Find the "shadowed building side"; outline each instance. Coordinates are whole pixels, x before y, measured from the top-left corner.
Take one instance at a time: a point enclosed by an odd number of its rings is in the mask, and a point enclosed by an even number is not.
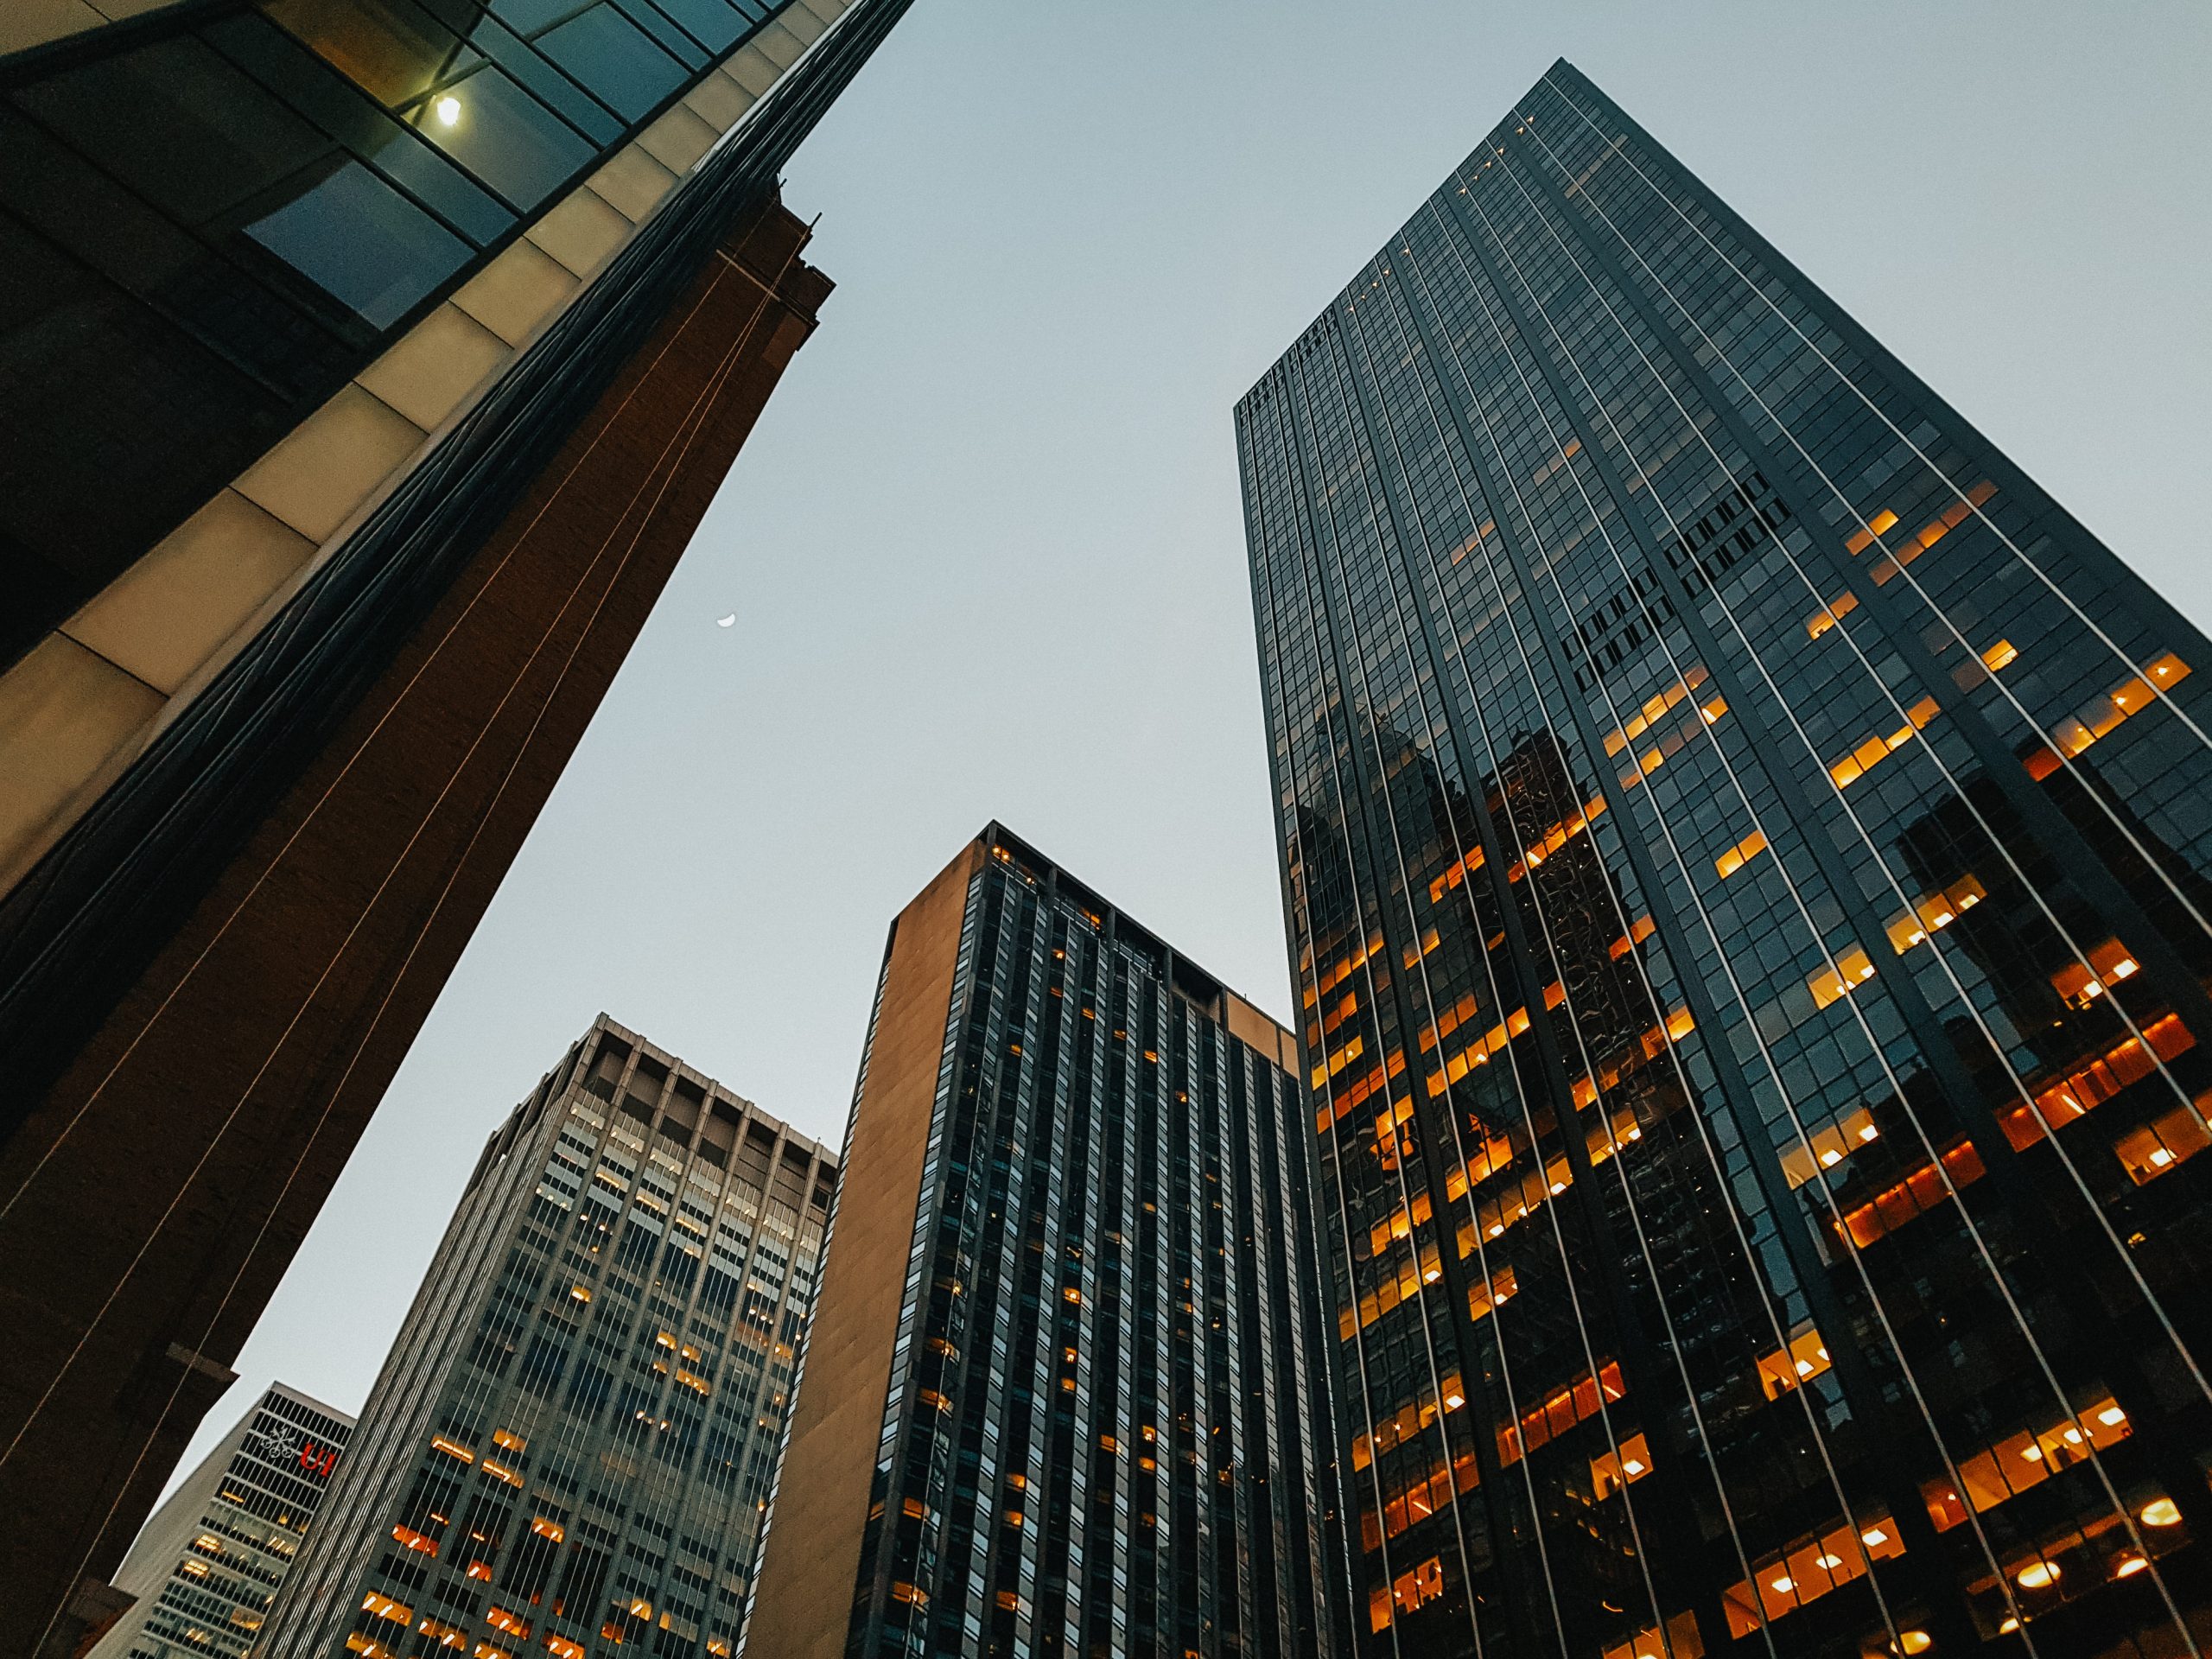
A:
[[[0,1243],[22,1252],[0,1296],[15,1344],[0,1384],[0,1656],[68,1651],[81,1624],[67,1606],[111,1572],[286,1266],[830,285],[802,256],[808,232],[777,200],[776,172],[904,10],[904,0],[689,6],[652,90],[549,80],[564,35],[517,46],[487,13],[455,16],[507,67],[461,51],[409,96],[406,137],[367,112],[398,98],[332,10],[214,0],[0,63],[10,112],[86,165],[128,169],[144,159],[125,89],[180,53],[245,100],[276,99],[336,126],[351,162],[310,162],[283,188],[334,213],[324,241],[283,243],[302,259],[397,222],[353,209],[416,180],[433,214],[469,197],[451,168],[479,168],[512,194],[410,304],[337,327],[334,368],[357,375],[290,428],[262,431],[260,459],[149,547],[117,528],[83,578],[92,594],[0,674],[0,765],[20,785],[1,804],[0,1039],[16,1067],[0,1125]],[[525,138],[492,119],[510,70],[562,105],[562,167],[515,183]],[[104,220],[48,220],[14,175],[0,183],[9,237],[99,236]],[[162,204],[215,257],[244,258],[223,224],[189,224],[188,192]],[[209,162],[197,129],[174,137],[170,184]],[[410,408],[408,442],[379,448],[363,434]],[[188,308],[162,323],[180,340],[213,324]],[[240,292],[282,275],[233,264]],[[141,689],[119,703],[99,690],[119,675]],[[576,60],[587,77],[615,73],[612,57]],[[133,654],[190,645],[192,663]],[[381,168],[377,184],[327,185]],[[271,535],[287,559],[255,561]]]

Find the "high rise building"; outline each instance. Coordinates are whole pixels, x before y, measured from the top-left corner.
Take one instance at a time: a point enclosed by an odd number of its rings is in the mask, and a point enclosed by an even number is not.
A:
[[[1066,873],[994,823],[893,921],[850,1122],[824,1287],[746,1640],[757,1659],[873,1659],[891,1655],[1313,1656],[1331,1651],[1345,1605],[1327,1431],[1325,1337],[1310,1271],[1309,1147],[1290,1034]]]
[[[76,1640],[56,1611],[114,1568],[321,1203],[830,284],[801,257],[809,232],[777,200],[778,172],[904,11],[904,0],[44,0],[1,10],[0,158],[0,1307],[13,1347],[0,1386],[0,1655]]]
[[[342,1455],[355,1420],[281,1383],[272,1385],[152,1516],[116,1573],[113,1588],[130,1602],[89,1652],[89,1659],[242,1659],[254,1643]]]
[[[731,1653],[741,1624],[814,1291],[836,1166],[823,1149],[603,1015],[491,1139],[368,1401],[351,1450],[256,1652],[260,1659],[374,1659],[648,1652],[665,1659]]]
[[[2209,1651],[2212,1313],[2199,1273],[2212,1240],[2211,1078],[2212,763],[2203,637],[1580,74],[1563,62],[1545,74],[1244,397],[1236,416],[1297,990],[1320,1149],[1363,1654],[2113,1654]]]

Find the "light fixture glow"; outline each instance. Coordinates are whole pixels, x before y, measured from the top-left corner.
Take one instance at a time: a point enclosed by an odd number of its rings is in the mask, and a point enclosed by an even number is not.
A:
[[[1899,1643],[1902,1651],[1907,1656],[1927,1653],[1933,1647],[1933,1638],[1928,1632],[1916,1629],[1900,1632]]]
[[[2100,1412],[2098,1415],[2099,1421],[2109,1427],[2116,1426],[2126,1420],[2126,1414],[2123,1409],[2113,1405]]]
[[[435,112],[442,124],[449,127],[457,124],[461,112],[461,105],[456,98],[448,95],[438,99],[434,105]]]
[[[2149,1564],[2145,1559],[2139,1555],[2130,1555],[2122,1559],[2116,1566],[2114,1576],[2120,1578],[2131,1576],[2145,1569]]]
[[[2056,1564],[2037,1560],[2023,1567],[2016,1575],[2017,1582],[2027,1589],[2039,1589],[2052,1585],[2061,1575],[2061,1570]]]
[[[1771,1582],[1771,1588],[1778,1593],[1788,1594],[1794,1587],[1794,1581],[1787,1573],[1776,1578]]]
[[[2160,1497],[2146,1504],[2140,1512],[2139,1517],[2145,1524],[2154,1527],[2169,1527],[2179,1524],[2182,1518],[2177,1507],[2171,1498]]]
[[[1868,1529],[1861,1533],[1861,1541],[1869,1548],[1876,1548],[1888,1541],[1888,1535],[1885,1530],[1878,1527]]]

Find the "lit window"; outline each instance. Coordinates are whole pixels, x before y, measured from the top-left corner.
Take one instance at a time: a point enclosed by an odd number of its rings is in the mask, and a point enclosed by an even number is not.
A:
[[[2208,1130],[2203,1102],[2175,1108],[2139,1128],[2120,1136],[2113,1148],[2132,1179],[2139,1185],[2171,1171],[2212,1143],[2212,1130]]]
[[[2068,756],[2077,755],[2128,719],[2151,707],[2157,700],[2155,693],[2170,691],[2191,672],[2190,666],[2171,652],[2151,660],[2140,675],[2130,676],[2050,728],[2053,746],[2033,749],[2023,761],[2031,776],[2039,780],[2049,777],[2061,767],[2060,752]]]
[[[1590,1462],[1593,1498],[1600,1502],[1649,1471],[1650,1456],[1645,1434],[1639,1433],[1621,1443],[1617,1452],[1610,1450]]]
[[[1731,877],[1768,846],[1767,840],[1763,832],[1755,830],[1726,852],[1716,861],[1716,871],[1719,877],[1725,879]]]
[[[1923,697],[1906,710],[1906,724],[1888,734],[1869,737],[1853,751],[1829,766],[1831,778],[1838,790],[1847,788],[1890,754],[1910,741],[1915,734],[1930,723],[1939,711],[1934,698]]]
[[[1875,969],[1866,951],[1854,944],[1839,954],[1834,966],[1821,968],[1808,977],[1807,983],[1817,1007],[1825,1009],[1873,976]]]
[[[1767,1398],[1771,1401],[1829,1370],[1832,1363],[1826,1344],[1817,1330],[1808,1324],[1799,1326],[1786,1349],[1763,1357],[1758,1363],[1759,1380]]]

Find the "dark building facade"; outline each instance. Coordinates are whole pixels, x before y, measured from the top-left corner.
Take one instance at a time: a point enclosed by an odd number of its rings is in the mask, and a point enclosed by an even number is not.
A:
[[[1236,422],[1335,1326],[1358,1652],[1375,1655],[2172,1655],[2209,1649],[2212,1329],[2200,1268],[2212,1243],[2212,764],[2203,638],[1582,76],[1561,62],[1529,91],[1238,405]]]
[[[778,171],[901,14],[906,0],[600,0],[550,6],[460,0],[192,0],[146,11],[132,0],[65,1],[11,11],[0,39],[26,45],[0,63],[0,1248],[15,1253],[0,1303],[16,1342],[0,1389],[0,1656],[75,1645],[72,1599],[98,1593],[202,1414],[780,375],[812,329],[830,283],[803,259],[808,230],[777,200]]]
[[[296,1561],[302,1537],[341,1459],[355,1420],[278,1382],[267,1391],[149,1519],[115,1575],[115,1589],[132,1602],[88,1653],[87,1659],[243,1659],[260,1635],[276,1594]]]
[[[892,928],[850,1124],[824,1286],[746,1640],[758,1659],[910,1655],[1287,1656],[1332,1653],[1345,1605],[1326,1427],[1325,1349],[1312,1278],[1307,1144],[1292,1036],[1014,836],[993,824],[901,913]]]
[[[825,1151],[604,1015],[491,1139],[364,1411],[352,1448],[255,1652],[258,1659],[399,1659],[651,1653],[664,1659],[726,1659],[735,1647],[810,1310],[836,1169]]]

